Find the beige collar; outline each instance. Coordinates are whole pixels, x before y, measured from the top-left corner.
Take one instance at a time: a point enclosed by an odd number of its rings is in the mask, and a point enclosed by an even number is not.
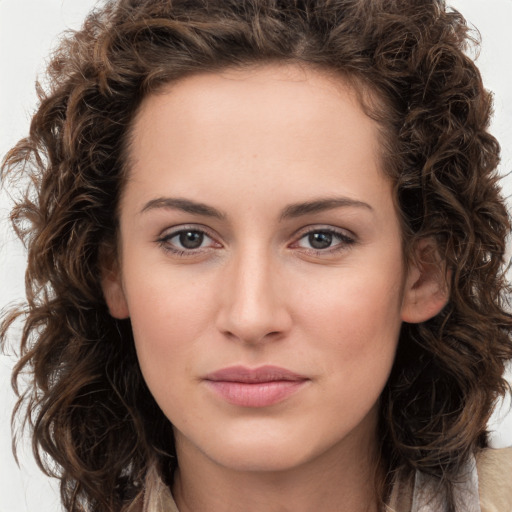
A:
[[[447,512],[447,501],[445,493],[440,491],[435,480],[422,473],[417,471],[413,479],[408,481],[400,478],[395,482],[386,512]],[[473,456],[463,473],[465,478],[455,485],[453,491],[457,511],[464,512],[482,512],[480,505],[478,476],[476,462]]]

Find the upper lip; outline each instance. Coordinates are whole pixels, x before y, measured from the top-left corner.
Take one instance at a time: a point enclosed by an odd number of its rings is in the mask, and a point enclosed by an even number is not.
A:
[[[214,381],[248,383],[258,383],[278,381],[298,381],[309,380],[305,376],[277,366],[267,365],[255,368],[249,368],[241,366],[235,366],[229,367],[215,371],[206,375],[205,380]]]

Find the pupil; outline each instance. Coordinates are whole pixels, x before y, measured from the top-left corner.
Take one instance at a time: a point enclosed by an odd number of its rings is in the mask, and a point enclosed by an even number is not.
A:
[[[321,249],[326,248],[330,246],[332,242],[332,234],[327,232],[316,232],[318,233],[313,233],[309,235],[309,242],[312,247],[316,249]]]
[[[182,232],[179,238],[181,245],[185,248],[190,249],[194,249],[200,247],[203,241],[204,237],[202,233],[191,231],[186,232]]]

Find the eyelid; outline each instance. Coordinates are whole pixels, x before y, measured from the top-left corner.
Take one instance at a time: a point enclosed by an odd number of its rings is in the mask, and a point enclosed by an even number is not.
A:
[[[181,255],[194,255],[200,252],[213,248],[222,248],[222,243],[218,241],[218,237],[216,233],[213,233],[211,229],[203,225],[193,224],[182,224],[165,228],[157,237],[156,241],[161,247],[167,251]],[[188,249],[176,247],[171,247],[170,240],[182,233],[190,231],[201,233],[203,234],[217,244],[217,247],[201,247],[194,249]]]
[[[208,227],[200,224],[182,224],[165,228],[158,236],[156,242],[166,251],[181,256],[193,256],[211,249],[223,248],[223,244],[219,240],[220,237]],[[293,236],[293,242],[287,246],[293,249],[300,249],[301,251],[309,254],[326,256],[330,254],[346,251],[357,242],[357,238],[355,234],[345,228],[341,228],[330,225],[309,225],[297,230]],[[181,248],[170,243],[171,239],[186,231],[192,231],[201,233],[210,238],[215,246],[200,247],[193,249]],[[303,238],[315,232],[331,233],[338,238],[339,243],[323,249],[307,248],[298,245]]]
[[[355,234],[345,228],[341,228],[328,225],[312,225],[299,229],[294,236],[294,242],[288,247],[301,249],[304,251],[313,254],[327,255],[338,252],[345,251],[357,242],[357,238]],[[340,238],[340,243],[324,249],[304,248],[299,246],[298,244],[300,240],[309,235],[318,232],[330,233]]]

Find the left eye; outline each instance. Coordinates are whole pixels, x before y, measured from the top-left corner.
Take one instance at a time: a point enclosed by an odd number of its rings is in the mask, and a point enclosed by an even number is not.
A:
[[[317,250],[323,250],[339,246],[340,245],[350,245],[355,241],[346,235],[330,230],[315,230],[305,234],[298,240],[297,245],[303,248]]]

